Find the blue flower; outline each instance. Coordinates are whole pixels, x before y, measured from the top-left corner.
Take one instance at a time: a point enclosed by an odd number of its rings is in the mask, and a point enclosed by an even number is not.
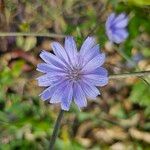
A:
[[[128,33],[126,27],[128,24],[128,18],[125,13],[122,13],[117,16],[116,15],[115,13],[112,13],[108,18],[105,25],[106,31],[106,33],[110,41],[118,44],[122,42],[128,37]]]
[[[106,69],[99,66],[102,66],[105,60],[105,53],[100,53],[99,49],[99,45],[95,44],[95,39],[92,37],[88,37],[85,41],[81,47],[80,51],[77,51],[76,43],[72,37],[66,37],[64,47],[63,47],[57,42],[53,42],[51,45],[55,55],[52,54],[46,51],[41,51],[40,56],[45,62],[37,65],[37,70],[45,74],[37,78],[39,86],[47,87],[40,95],[42,100],[49,100],[50,103],[60,103],[63,110],[69,110],[72,100],[74,100],[75,104],[80,108],[87,106],[87,98],[95,99],[100,93],[96,86],[105,86],[108,82],[108,74]]]

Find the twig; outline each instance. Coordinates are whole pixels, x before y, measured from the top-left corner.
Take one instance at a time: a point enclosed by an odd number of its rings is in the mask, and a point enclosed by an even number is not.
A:
[[[117,74],[109,75],[109,79],[115,79],[122,78],[135,77],[149,76],[150,76],[150,70],[146,71],[136,72],[129,73]]]
[[[0,37],[15,36],[30,36],[41,37],[45,37],[60,38],[64,38],[65,36],[66,35],[51,33],[35,33],[29,32],[31,33],[27,32],[29,33],[25,32],[26,33],[22,32],[7,32],[9,33],[5,32],[0,32]]]

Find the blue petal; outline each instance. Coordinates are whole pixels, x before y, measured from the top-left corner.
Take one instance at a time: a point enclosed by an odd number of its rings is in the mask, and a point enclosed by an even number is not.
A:
[[[45,101],[46,100],[47,100],[51,97],[50,90],[51,87],[47,88],[38,96],[41,96],[41,99]]]
[[[96,68],[96,69],[92,71],[88,71],[88,70],[83,73],[85,74],[92,74],[104,76],[108,76],[108,72],[105,68],[101,67],[100,67]]]
[[[61,108],[64,110],[68,111],[70,107],[71,101],[72,103],[73,94],[73,90],[72,83],[68,83],[68,84],[63,91],[63,95],[61,101]]]
[[[37,70],[44,73],[48,73],[52,71],[64,72],[64,70],[55,66],[51,64],[51,65],[45,63],[41,63],[37,65]]]
[[[83,67],[82,72],[90,71],[94,70],[100,66],[103,65],[103,64],[105,60],[105,55],[106,54],[102,53],[98,55],[91,60]]]
[[[128,37],[128,33],[126,29],[119,29],[115,31],[115,35],[116,34],[121,38],[119,39],[124,39]]]
[[[57,67],[66,69],[65,68],[66,66],[64,62],[59,59],[59,58],[52,54],[48,52],[44,51],[43,50],[40,54],[40,57],[47,63],[51,65],[52,64],[56,66]]]
[[[52,84],[52,80],[50,80],[50,78],[48,74],[44,74],[46,75],[43,75],[37,78],[38,84],[40,86],[45,86],[46,87],[51,85]]]
[[[73,91],[75,104],[80,108],[87,106],[87,102],[86,97],[81,87],[77,82],[76,84],[75,82]]]
[[[127,37],[128,36],[128,32],[124,29],[127,25],[128,23],[128,18],[125,13],[122,13],[116,17],[115,14],[109,15],[111,16],[107,18],[109,19],[107,19],[105,27],[106,27],[106,33],[110,41],[114,42],[119,44],[120,43],[124,41]],[[120,31],[123,30],[125,31]]]
[[[98,95],[100,94],[99,90],[94,86],[90,84],[84,80],[85,81],[80,81],[80,85],[86,96],[87,97],[93,99]]]
[[[107,30],[108,29],[109,29],[111,25],[112,25],[115,18],[115,13],[111,13],[113,14],[109,14],[111,15],[107,18],[105,26]]]
[[[72,65],[76,65],[77,63],[77,52],[78,54],[76,44],[73,38],[74,37],[69,36],[65,38],[65,49],[69,58],[69,62],[70,61]]]
[[[108,28],[107,30],[106,28],[106,33],[108,37],[108,39],[112,42],[114,42],[113,33],[112,29]]]
[[[128,18],[127,17],[122,20],[116,23],[115,26],[117,28],[125,28],[128,24]]]
[[[66,52],[65,49],[61,46],[62,45],[57,42],[53,42],[51,45],[52,48],[56,56],[60,58],[61,60],[66,62],[69,63],[68,57]]]
[[[80,54],[83,58],[84,56],[85,55],[91,51],[91,49],[95,44],[95,38],[91,37],[87,37],[87,39],[86,39],[81,47],[80,52]]]
[[[87,81],[88,82],[93,85],[98,86],[103,86],[107,84],[108,84],[108,77],[103,76],[99,75],[89,74],[87,75],[83,75],[83,80]]]
[[[117,30],[116,30],[113,36],[113,38],[114,42],[118,43],[118,44],[124,41],[128,36],[128,32],[124,29],[119,29]]]
[[[50,103],[54,103],[58,101],[61,101],[63,94],[64,88],[67,86],[68,82],[69,81],[64,80],[66,81],[61,82],[61,84],[57,85],[56,89],[51,98]]]
[[[121,21],[127,18],[126,14],[124,13],[122,13],[117,16],[115,18],[113,22],[113,24],[117,24]]]
[[[100,54],[100,49],[98,44],[96,45],[92,48],[90,50],[87,54],[85,54],[84,58],[83,56],[84,62],[83,60],[83,65],[87,64],[87,62],[88,62],[93,58]]]
[[[64,84],[64,83],[67,81],[63,79],[56,82],[56,83],[51,85],[51,86],[47,88],[40,94],[41,98],[41,99],[46,100],[50,99],[60,86]],[[54,101],[50,100],[51,103],[56,103],[60,102],[60,99],[55,99]]]
[[[61,73],[59,72],[50,72],[50,73],[43,75],[37,78],[38,81],[38,85],[41,86],[45,86],[45,87],[49,86],[57,81],[62,80],[60,79],[64,78],[63,73],[61,77]]]

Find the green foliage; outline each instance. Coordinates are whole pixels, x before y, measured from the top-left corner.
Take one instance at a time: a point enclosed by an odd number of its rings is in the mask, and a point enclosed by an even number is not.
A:
[[[148,0],[128,0],[129,3],[133,5],[141,6],[142,7],[143,6],[150,5],[150,1]]]
[[[25,51],[29,51],[30,50],[36,46],[37,41],[35,37],[27,37],[25,38],[21,36],[17,37],[16,38],[16,45],[20,48],[24,49]]]
[[[146,108],[145,111],[146,114],[149,115],[150,115],[150,90],[149,85],[146,84],[140,81],[141,82],[138,82],[134,85],[131,93],[130,98],[133,102],[138,104],[143,107]]]
[[[75,141],[68,141],[70,140],[65,141],[60,139],[58,139],[56,143],[56,150],[64,149],[67,150],[83,150],[84,148],[79,144]]]
[[[141,82],[137,82],[133,87],[133,89],[131,93],[131,100],[132,98],[133,102],[137,102],[138,103],[142,106],[149,106],[150,104],[150,88],[145,83]]]

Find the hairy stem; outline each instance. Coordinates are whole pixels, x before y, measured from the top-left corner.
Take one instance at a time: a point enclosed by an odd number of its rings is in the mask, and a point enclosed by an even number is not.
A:
[[[50,142],[49,150],[53,150],[56,139],[58,134],[58,129],[59,131],[61,121],[64,113],[64,110],[60,110],[60,111],[57,118],[54,128],[52,136]]]
[[[126,73],[117,74],[109,75],[109,79],[113,79],[124,78],[133,77],[137,77],[150,76],[150,70],[146,71],[142,71],[138,72]]]
[[[0,37],[15,36],[30,36],[41,37],[45,37],[60,38],[64,38],[65,36],[65,35],[50,33],[39,33],[25,32],[26,33],[20,32],[7,32],[9,33],[5,32],[0,32]]]

